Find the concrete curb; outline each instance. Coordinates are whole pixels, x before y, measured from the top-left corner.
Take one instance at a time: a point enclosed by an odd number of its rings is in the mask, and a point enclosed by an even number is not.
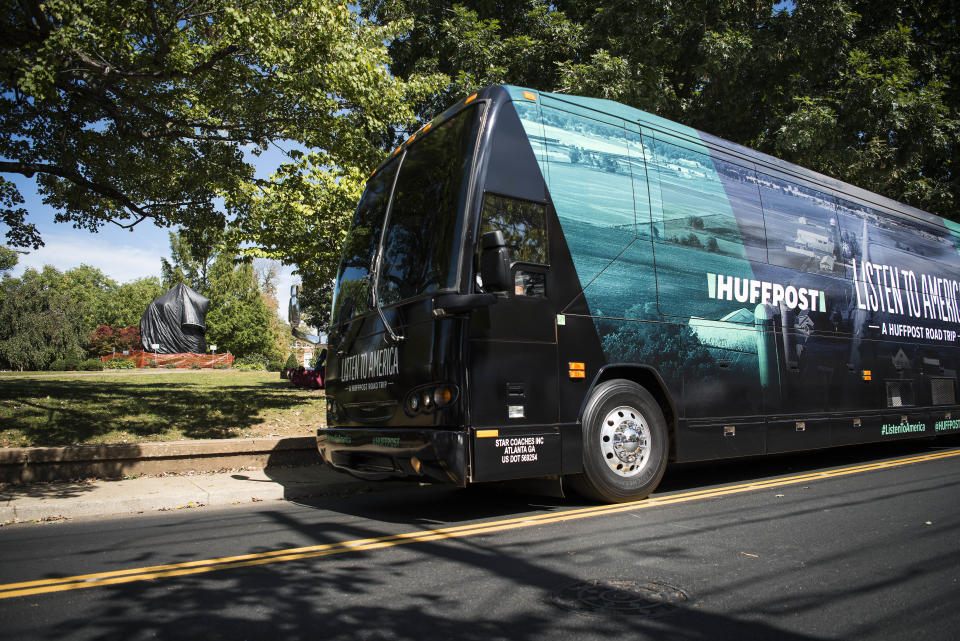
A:
[[[14,484],[93,478],[117,479],[134,475],[152,475],[168,473],[209,472],[226,469],[257,468],[298,465],[319,465],[321,461],[317,451],[315,437],[242,439],[202,440],[90,446],[0,448],[0,482]]]
[[[250,471],[127,479],[117,481],[101,480],[74,482],[42,483],[0,488],[0,524],[94,517],[217,506],[248,504],[253,502],[286,500],[374,491],[395,487],[399,483],[369,483],[341,474],[323,466],[307,466]]]

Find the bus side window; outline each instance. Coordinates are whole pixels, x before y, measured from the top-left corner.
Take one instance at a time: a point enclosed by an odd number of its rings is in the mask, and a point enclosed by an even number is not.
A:
[[[733,164],[693,149],[658,139],[653,139],[662,198],[662,221],[654,221],[654,240],[731,257],[766,260],[763,217],[759,202],[755,175],[752,169]]]
[[[878,214],[869,208],[840,198],[837,205],[838,219],[841,230],[841,255],[846,277],[852,281],[854,277],[853,265],[863,260],[864,254],[864,231],[875,224],[871,221],[875,221]],[[864,276],[857,271],[857,279],[862,281]]]
[[[767,175],[759,174],[760,190],[767,234],[769,260],[772,264],[813,273],[832,275],[845,275],[845,268],[842,261],[842,242],[835,199],[816,190]]]
[[[546,204],[513,198],[488,192],[484,196],[481,217],[481,225],[480,236],[491,231],[502,231],[507,246],[514,275],[514,294],[528,296],[544,296],[548,261],[546,227]]]

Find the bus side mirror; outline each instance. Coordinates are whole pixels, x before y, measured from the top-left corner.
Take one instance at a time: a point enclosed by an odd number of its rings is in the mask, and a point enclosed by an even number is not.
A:
[[[483,287],[487,292],[500,291],[507,291],[511,289],[511,280],[509,256],[502,231],[497,230],[484,233],[481,240],[482,249],[480,271]]]
[[[300,285],[292,285],[290,291],[290,297],[288,307],[288,321],[293,328],[299,326],[301,320],[298,299],[300,291]]]

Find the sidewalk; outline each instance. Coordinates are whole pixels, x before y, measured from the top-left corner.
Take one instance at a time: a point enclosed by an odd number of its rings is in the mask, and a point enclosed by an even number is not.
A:
[[[392,483],[368,483],[334,471],[322,465],[273,468],[234,472],[139,477],[121,480],[96,480],[73,482],[38,483],[0,488],[0,524],[131,514],[209,506],[223,506],[247,503],[342,494],[387,487]]]

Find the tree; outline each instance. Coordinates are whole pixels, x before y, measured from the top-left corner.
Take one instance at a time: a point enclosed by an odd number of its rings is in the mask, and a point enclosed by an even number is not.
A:
[[[420,121],[430,120],[451,104],[482,86],[509,82],[546,90],[560,87],[560,64],[578,58],[585,45],[584,25],[570,20],[564,12],[556,9],[566,3],[549,3],[542,0],[521,0],[506,3],[482,0],[453,3],[442,0],[365,0],[361,5],[363,14],[381,24],[399,24],[414,18],[404,36],[393,40],[389,46],[391,72],[402,78],[411,78],[423,74],[440,74],[449,79],[445,87],[417,103],[416,110]]]
[[[804,59],[804,51],[791,52],[787,64],[800,72],[803,82],[791,82],[791,99],[775,106],[776,125],[757,136],[757,144],[784,158],[956,220],[956,203],[960,201],[960,179],[957,174],[960,133],[960,94],[956,88],[960,77],[960,44],[955,3],[941,1],[928,3],[898,2],[879,7],[875,3],[853,2],[849,10],[839,3],[822,2],[799,5],[788,21],[793,25],[827,23],[809,31],[835,33],[833,50],[816,52],[814,65]]]
[[[97,322],[111,327],[122,328],[134,325],[138,326],[141,318],[150,302],[164,293],[165,289],[163,285],[157,277],[148,277],[134,280],[104,292],[97,315]]]
[[[410,121],[409,102],[435,88],[434,80],[412,77],[402,82],[389,74],[384,44],[409,25],[374,25],[357,17],[346,0],[303,0],[281,4],[266,0],[179,0],[130,3],[121,9],[106,0],[22,0],[6,4],[0,37],[0,172],[35,177],[43,199],[57,210],[56,220],[93,231],[110,222],[129,229],[146,220],[162,226],[180,225],[189,239],[198,241],[203,230],[223,230],[227,217],[215,202],[258,183],[244,152],[256,155],[277,141],[296,141],[309,148],[323,150],[337,165],[370,168],[378,162],[394,125]],[[36,227],[27,221],[22,197],[11,182],[0,177],[0,219],[8,226],[7,239],[15,246],[39,246],[43,241]],[[243,216],[241,208],[229,213]]]
[[[271,347],[267,355],[275,356],[274,361],[280,360],[284,354],[288,352],[291,335],[290,326],[277,313],[284,313],[279,308],[279,303],[277,293],[277,282],[280,270],[280,262],[273,260],[265,260],[259,259],[253,261],[256,280],[266,307],[270,312],[270,339]]]
[[[7,247],[0,246],[0,273],[9,271],[17,265],[19,257],[17,252]]]
[[[236,247],[224,241],[210,249],[208,268],[201,270],[193,257],[197,252],[181,233],[171,233],[171,261],[164,260],[164,272],[176,275],[183,279],[164,282],[167,288],[182,282],[210,299],[210,304],[206,319],[206,341],[218,345],[218,351],[230,351],[236,356],[263,355],[267,360],[276,361],[282,359],[284,338],[278,329],[275,295],[271,306],[269,302],[271,291],[264,292],[251,259],[242,257]],[[269,286],[276,276],[264,277],[265,284]]]
[[[102,271],[97,268],[85,264],[78,267],[68,270],[62,274],[58,286],[63,288],[65,294],[70,298],[77,313],[85,335],[89,335],[96,327],[104,321],[104,308],[110,298],[117,288],[117,283],[105,275]]]
[[[529,0],[513,3],[467,0],[454,5],[442,0],[364,0],[363,12],[380,23],[417,16],[408,34],[390,43],[391,70],[403,79],[409,74],[443,72],[451,81],[432,98],[419,103],[418,114],[424,119],[483,85],[505,82],[546,90],[613,99],[778,156],[955,220],[960,194],[960,178],[957,171],[960,137],[960,41],[955,2],[948,0],[891,2],[881,6],[861,0],[808,0],[788,9],[772,0],[606,0]]]
[[[83,347],[89,334],[85,324],[82,300],[72,296],[67,284],[65,275],[48,265],[41,271],[27,269],[21,278],[4,277],[0,284],[0,367],[21,370],[34,370],[45,369],[56,360],[80,360],[85,354]]]
[[[252,188],[245,196],[245,207],[249,214],[237,223],[236,239],[257,236],[259,247],[245,250],[246,255],[280,259],[283,263],[296,265],[302,282],[301,310],[312,326],[324,328],[328,325],[334,284],[344,240],[369,172],[355,166],[331,166],[332,159],[321,154],[310,154],[300,159],[299,163],[284,165],[272,178],[272,184],[263,188]]]
[[[100,324],[89,338],[87,349],[92,356],[100,356],[122,351],[142,349],[139,327],[135,325],[124,327],[114,327]]]
[[[282,353],[271,330],[271,317],[276,316],[276,312],[269,309],[259,288],[252,264],[245,262],[235,265],[233,252],[221,252],[212,266],[210,284],[206,294],[210,299],[210,307],[206,321],[206,331],[207,341],[218,345],[218,349],[231,352],[238,357],[261,354],[273,361],[280,360]]]
[[[208,288],[208,272],[215,258],[218,243],[223,239],[219,230],[207,230],[193,234],[193,240],[188,240],[182,229],[177,232],[168,232],[172,259],[161,258],[161,270],[164,286],[168,289],[178,284],[186,284],[200,292]]]

